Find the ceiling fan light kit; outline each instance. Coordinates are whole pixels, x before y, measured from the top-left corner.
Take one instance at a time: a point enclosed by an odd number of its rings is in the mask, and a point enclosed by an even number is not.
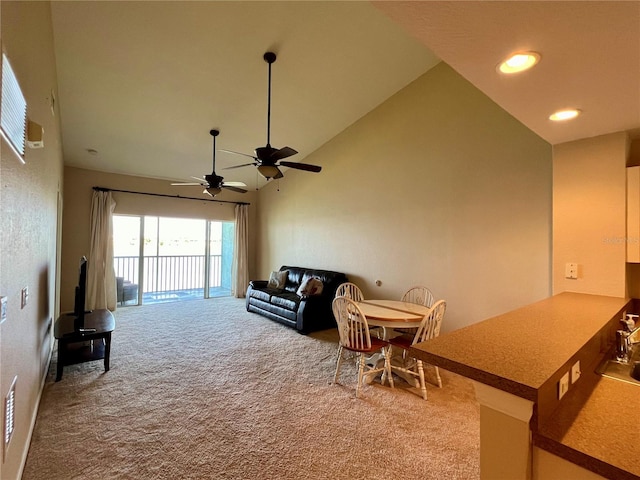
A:
[[[257,168],[260,174],[266,178],[266,179],[275,178],[280,172],[280,171],[276,166],[270,165],[259,165]]]

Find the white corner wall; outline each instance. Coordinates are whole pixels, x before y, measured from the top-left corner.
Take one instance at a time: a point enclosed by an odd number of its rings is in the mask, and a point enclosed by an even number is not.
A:
[[[626,133],[620,132],[553,146],[553,162],[554,166],[553,181],[553,293],[566,291],[622,297],[626,296],[625,277],[626,243],[626,164],[628,148],[628,137]],[[578,279],[565,279],[565,263],[578,263]]]
[[[287,170],[284,177],[259,191],[258,232],[258,275],[267,279],[269,272],[285,264],[343,271],[362,288],[367,298],[397,298],[412,285],[423,284],[449,303],[442,331],[459,328],[549,296],[551,276],[551,191],[552,161],[550,145],[522,125],[442,62],[303,160],[324,167],[320,174]]]

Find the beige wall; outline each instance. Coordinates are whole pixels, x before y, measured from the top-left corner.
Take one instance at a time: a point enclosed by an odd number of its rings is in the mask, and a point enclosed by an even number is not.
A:
[[[235,204],[208,201],[202,194],[202,189],[195,187],[179,187],[171,186],[169,181],[139,177],[113,174],[70,167],[64,167],[64,209],[62,235],[61,302],[62,310],[73,310],[74,287],[77,283],[79,258],[84,255],[89,256],[90,234],[90,209],[93,187],[98,186],[113,189],[187,197],[202,198],[202,201],[114,192],[112,194],[116,203],[115,214],[145,214],[169,217],[202,218],[233,221]],[[253,273],[255,262],[255,213],[256,193],[251,191],[244,194],[226,191],[218,197],[222,200],[246,202],[251,204],[249,208],[250,256],[250,272]]]
[[[626,293],[625,285],[626,233],[626,166],[629,144],[627,134],[621,132],[553,146],[554,171],[553,176],[553,293],[567,291],[624,297]],[[578,263],[578,279],[565,279],[565,263]]]
[[[56,254],[58,193],[62,187],[62,159],[58,112],[54,117],[49,106],[50,93],[57,90],[49,2],[12,2],[2,1],[0,5],[2,47],[10,60],[28,104],[28,116],[44,127],[44,149],[26,149],[26,164],[22,164],[4,141],[0,139],[0,202],[2,225],[0,232],[0,295],[7,297],[7,319],[0,327],[0,400],[4,408],[4,399],[13,380],[17,375],[16,392],[15,432],[0,467],[0,478],[10,480],[18,478],[27,452],[32,424],[35,420],[42,384],[46,374],[52,343],[51,324],[56,315]],[[21,309],[20,300],[22,287],[29,287],[29,301],[25,308]],[[4,429],[4,418],[0,422]]]
[[[447,299],[448,308],[443,331],[452,330],[549,296],[550,292],[551,232],[551,146],[522,125],[442,62],[306,158],[305,162],[323,165],[321,174],[288,170],[282,180],[259,190],[258,274],[263,278],[283,264],[341,270],[363,289],[367,297],[399,298],[402,292],[416,283],[431,287],[436,297]],[[374,286],[377,279],[382,281],[382,287]]]

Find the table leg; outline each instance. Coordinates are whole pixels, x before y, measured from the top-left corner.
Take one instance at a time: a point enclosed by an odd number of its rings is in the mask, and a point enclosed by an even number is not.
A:
[[[110,364],[110,356],[111,336],[111,332],[110,332],[106,334],[105,339],[104,362],[105,372],[109,371],[110,367],[109,362]]]

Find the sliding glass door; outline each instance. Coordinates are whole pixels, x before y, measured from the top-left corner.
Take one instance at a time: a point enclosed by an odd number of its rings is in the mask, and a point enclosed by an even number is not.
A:
[[[233,257],[234,224],[230,222],[148,216],[128,216],[114,215],[114,259],[116,276],[121,278],[118,283],[118,288],[131,290],[138,285],[136,301],[119,291],[119,305],[144,304],[231,295],[231,268]]]

